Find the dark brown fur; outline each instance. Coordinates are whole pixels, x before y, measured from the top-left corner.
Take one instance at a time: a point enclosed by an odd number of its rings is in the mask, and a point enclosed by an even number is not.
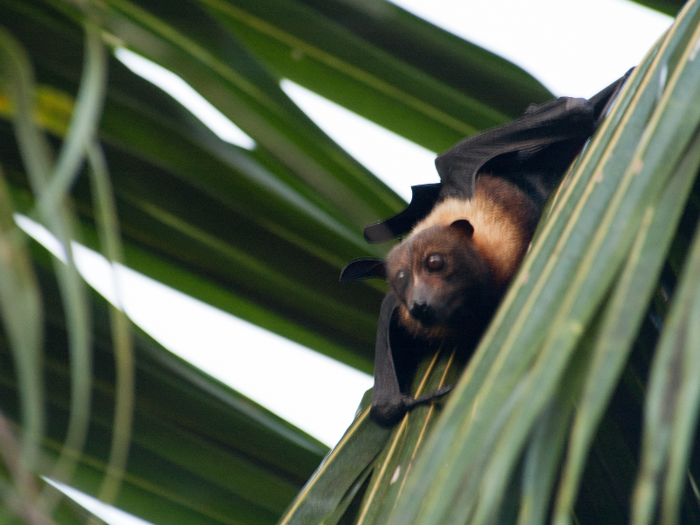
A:
[[[540,210],[522,191],[502,178],[480,175],[474,197],[469,200],[448,199],[435,206],[430,215],[417,225],[409,236],[390,252],[386,260],[386,276],[401,304],[399,312],[400,321],[413,335],[428,338],[442,338],[482,328],[490,317],[525,255],[539,218]]]

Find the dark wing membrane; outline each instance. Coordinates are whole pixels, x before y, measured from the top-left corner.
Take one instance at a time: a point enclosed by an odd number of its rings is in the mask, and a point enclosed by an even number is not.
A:
[[[452,197],[469,200],[474,194],[477,173],[489,170],[484,166],[502,156],[507,156],[506,164],[516,173],[520,162],[529,162],[534,154],[551,145],[565,144],[572,139],[581,145],[594,132],[595,118],[592,104],[584,99],[563,97],[536,107],[532,107],[522,116],[509,124],[466,139],[436,158],[436,167],[441,179],[441,199]],[[499,172],[493,171],[495,176],[508,176]],[[577,152],[569,160],[570,164]],[[521,151],[525,155],[518,155]]]
[[[589,137],[593,134],[613,99],[632,71],[630,69],[625,75],[588,100],[576,98],[562,97],[538,106],[533,105],[519,118],[508,124],[466,139],[438,157],[436,161],[436,167],[441,179],[440,200],[449,197],[469,199],[474,195],[477,173],[484,172],[509,179],[541,204],[556,186],[567,167],[571,164]]]
[[[416,223],[429,214],[439,197],[441,185],[438,183],[412,186],[412,198],[408,207],[398,214],[388,219],[373,225],[367,226],[364,231],[364,235],[366,240],[371,243],[378,243],[387,241],[411,230]]]
[[[371,414],[374,420],[382,426],[391,426],[404,416],[407,410],[404,404],[404,396],[401,392],[397,373],[394,363],[391,345],[391,329],[394,312],[398,305],[398,298],[390,291],[383,300],[378,321],[377,336],[375,344],[375,355],[374,384]]]
[[[466,139],[436,158],[436,167],[442,183],[417,186],[412,187],[413,195],[411,202],[405,210],[386,220],[365,228],[365,238],[372,243],[383,242],[408,232],[422,219],[429,214],[436,202],[448,197],[468,199],[474,195],[477,174],[482,171],[507,178],[517,185],[537,202],[541,204],[556,185],[564,171],[572,162],[588,138],[592,135],[611,102],[632,70],[621,78],[597,94],[589,100],[563,97],[538,106],[530,106],[523,116],[508,124]]]

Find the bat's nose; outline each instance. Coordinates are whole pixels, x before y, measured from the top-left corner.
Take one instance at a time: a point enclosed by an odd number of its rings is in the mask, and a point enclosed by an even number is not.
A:
[[[419,300],[414,302],[410,305],[409,312],[411,316],[420,322],[425,325],[432,325],[435,321],[435,311],[425,300]]]

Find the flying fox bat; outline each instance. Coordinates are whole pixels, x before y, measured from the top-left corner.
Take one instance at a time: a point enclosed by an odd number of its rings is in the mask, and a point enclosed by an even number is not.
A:
[[[413,197],[407,208],[395,216],[365,228],[365,239],[372,244],[411,233],[390,251],[385,261],[373,259],[356,260],[347,265],[341,275],[341,282],[378,276],[387,279],[391,286],[381,306],[375,350],[375,381],[371,413],[376,422],[391,426],[415,406],[433,401],[448,392],[451,386],[414,399],[407,392],[412,372],[405,362],[413,360],[420,347],[449,338],[474,346],[485,329],[526,252],[540,218],[542,206],[602,119],[608,106],[630,72],[589,100],[564,97],[527,109],[524,115],[508,124],[466,139],[438,157],[435,162],[441,183],[412,186]]]

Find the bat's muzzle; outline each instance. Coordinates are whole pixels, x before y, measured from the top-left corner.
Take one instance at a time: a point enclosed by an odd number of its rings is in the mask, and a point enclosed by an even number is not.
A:
[[[430,306],[426,301],[415,301],[411,306],[410,304],[409,312],[411,316],[425,326],[431,326],[435,324],[437,320],[435,309]]]

